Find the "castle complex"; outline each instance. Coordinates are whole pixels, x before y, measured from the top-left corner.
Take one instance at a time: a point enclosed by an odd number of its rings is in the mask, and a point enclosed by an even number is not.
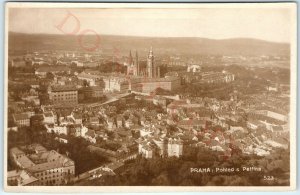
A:
[[[160,70],[160,66],[157,66],[157,65],[154,58],[152,46],[147,57],[147,59],[146,68],[141,68],[140,64],[139,63],[138,53],[136,51],[135,59],[133,59],[131,52],[129,53],[128,62],[124,64],[127,68],[127,75],[130,75],[130,90],[135,91],[146,93],[149,93],[153,91],[158,88],[161,88],[166,90],[171,91],[178,88],[180,85],[180,78],[178,77],[169,77],[161,78]]]
[[[146,77],[149,78],[160,78],[160,67],[158,66],[156,66],[153,53],[152,47],[151,46],[147,59],[147,65],[145,70],[142,70],[139,63],[138,53],[136,50],[136,54],[134,60],[131,52],[132,51],[130,51],[128,59],[128,62],[124,64],[127,66],[127,75],[140,76]]]

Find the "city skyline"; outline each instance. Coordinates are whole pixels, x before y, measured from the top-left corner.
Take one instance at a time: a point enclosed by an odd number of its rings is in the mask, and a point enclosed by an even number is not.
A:
[[[296,186],[295,136],[296,132],[296,41],[296,3],[264,3],[172,4],[102,3],[95,4],[85,3],[6,3],[5,46],[5,74],[4,151],[4,189],[11,192],[48,192],[107,191],[139,190],[204,191],[211,190],[234,191],[242,189],[261,190],[294,190]]]

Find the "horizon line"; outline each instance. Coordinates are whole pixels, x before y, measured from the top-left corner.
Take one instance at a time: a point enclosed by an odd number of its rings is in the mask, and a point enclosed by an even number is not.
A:
[[[220,41],[238,39],[249,39],[266,42],[280,44],[288,44],[290,45],[292,43],[288,42],[272,41],[258,38],[248,37],[236,37],[221,39],[217,39],[204,37],[186,36],[174,36],[169,37],[159,36],[154,36],[130,35],[112,34],[100,34],[102,35],[97,34],[101,37],[102,36],[114,36],[125,37],[129,37],[148,38],[195,38],[211,40]],[[31,33],[23,32],[11,31],[7,31],[9,36],[10,33],[16,33],[30,35],[48,35],[65,36],[78,36],[78,34],[71,35],[59,33]],[[89,34],[88,34],[84,36],[96,36],[96,34],[93,35]]]

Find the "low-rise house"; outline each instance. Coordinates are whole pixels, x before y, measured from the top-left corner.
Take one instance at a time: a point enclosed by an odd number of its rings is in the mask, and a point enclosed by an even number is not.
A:
[[[38,184],[38,179],[30,174],[30,173],[25,170],[12,170],[7,172],[7,185],[12,186],[34,186]]]
[[[152,128],[146,127],[145,128],[141,128],[140,131],[140,136],[143,137],[147,136],[153,133],[154,132]]]
[[[108,140],[109,136],[108,138],[107,132],[106,134],[104,131],[96,131],[95,133],[97,138],[98,137],[99,137],[103,139],[104,140]]]
[[[140,119],[140,122],[142,126],[145,126],[146,122],[146,119],[143,115]]]
[[[239,126],[230,126],[229,132],[230,131],[232,133],[238,131],[245,132],[245,129],[243,127]]]
[[[223,146],[219,141],[218,141],[214,139],[210,141],[208,147],[209,147],[213,150],[215,151],[224,152],[225,150],[224,144]]]
[[[205,128],[206,126],[206,121],[202,120],[194,119],[185,119],[187,120],[183,120],[179,121],[177,125],[178,125],[178,127],[185,129],[194,129],[192,128],[199,130],[202,128]]]
[[[17,166],[21,168],[25,169],[34,165],[34,163],[26,156],[25,152],[24,152],[17,147],[15,147],[10,149],[10,157]]]
[[[68,143],[68,139],[67,136],[60,135],[56,137],[55,136],[55,140],[59,141],[61,143]]]
[[[132,119],[130,117],[127,121],[126,119],[124,126],[127,128],[132,128],[130,127],[134,126],[134,123]]]
[[[116,123],[118,128],[124,127],[123,126],[123,117],[119,115],[118,115],[116,119]]]
[[[165,138],[160,137],[158,138],[153,139],[153,141],[157,147],[158,149],[158,155],[162,157],[164,157],[168,155],[168,149],[167,147],[168,143],[168,139],[164,137]]]
[[[154,145],[150,142],[144,141],[146,142],[143,142],[139,143],[139,147],[138,145],[139,150],[139,154],[140,154],[146,158],[153,158],[155,151],[154,152],[155,148]]]
[[[72,116],[63,116],[65,117],[60,117],[59,120],[59,124],[62,125],[70,125],[75,123],[75,122]]]
[[[263,125],[260,121],[256,120],[250,120],[248,121],[247,122],[247,127],[250,129],[256,130],[257,129],[260,127],[264,126]]]
[[[75,124],[82,124],[82,119],[83,121],[82,115],[78,113],[72,113],[72,117],[74,121]]]
[[[82,136],[80,137],[85,137],[85,135],[88,131],[88,128],[84,126],[81,124],[72,124],[74,125],[69,125],[68,128],[68,135],[71,135],[77,137]]]
[[[85,135],[84,138],[88,140],[88,141],[92,143],[96,143],[96,135],[94,130],[88,130]]]
[[[168,107],[167,106],[167,99],[161,96],[156,95],[153,99],[153,104],[156,105],[160,106],[164,108]]]
[[[16,126],[8,126],[7,129],[7,131],[11,131],[18,132],[18,127]]]
[[[48,112],[44,112],[43,117],[44,115],[44,123],[47,124],[55,124],[55,119],[54,115],[52,111]]]
[[[38,89],[40,87],[38,81],[33,81],[33,83],[32,81],[30,85],[32,89]]]
[[[79,126],[78,124],[77,126],[75,125],[76,130],[78,128],[80,128],[80,136],[83,137],[84,137],[87,132],[88,132],[88,128],[82,125]]]
[[[11,66],[14,67],[26,67],[26,61],[22,60],[14,60],[16,59],[9,61],[11,62]]]
[[[168,155],[169,157],[174,156],[178,157],[182,155],[183,153],[183,141],[179,139],[175,139],[169,138],[168,141],[168,147],[167,152],[168,150]]]
[[[59,135],[61,134],[68,135],[68,130],[67,125],[45,125],[46,129],[47,127],[47,131],[48,133],[52,133],[52,132]]]
[[[69,125],[68,128],[68,135],[77,137],[80,136],[80,130],[78,133],[77,131],[73,126]]]
[[[268,139],[268,141],[267,139],[264,143],[268,145],[269,146],[273,147],[274,148],[279,148],[288,149],[288,144],[287,143],[283,143],[277,142],[273,140]]]
[[[30,118],[28,114],[24,113],[20,114],[14,114],[13,117],[15,124],[19,127],[24,127],[28,126],[26,127],[30,126]]]
[[[115,129],[116,127],[114,120],[112,118],[108,118],[107,121],[107,125],[109,130]]]
[[[89,123],[92,125],[99,125],[99,121],[98,117],[93,116],[95,117],[90,117],[89,119]]]

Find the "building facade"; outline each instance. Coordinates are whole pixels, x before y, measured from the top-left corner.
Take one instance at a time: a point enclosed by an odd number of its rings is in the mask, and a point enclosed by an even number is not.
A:
[[[30,117],[27,113],[23,113],[21,114],[14,114],[13,117],[15,124],[19,127],[23,127],[30,126]]]
[[[85,99],[101,98],[105,97],[103,93],[103,89],[105,88],[98,86],[92,86],[88,87],[83,87],[78,90],[78,100],[81,101]]]
[[[153,78],[135,79],[136,80],[133,79],[129,82],[131,82],[130,89],[133,91],[145,93],[149,93],[159,88],[169,91],[172,91],[178,89],[181,85],[181,81],[179,77],[167,77],[163,78]]]
[[[125,79],[127,78],[113,77],[107,77],[103,79],[105,83],[105,89],[103,90],[112,92],[115,91],[119,91],[117,92],[126,91],[129,89],[129,82]]]
[[[206,83],[227,83],[231,82],[235,80],[235,75],[230,73],[224,72],[206,72],[202,74],[202,77],[201,82]]]
[[[10,154],[14,163],[20,168],[26,170],[26,172],[35,178],[35,185],[63,185],[71,182],[74,177],[75,173],[75,164],[73,160],[64,155],[60,154],[54,150],[48,151],[42,146],[38,144],[31,144],[33,145],[24,146],[20,148],[13,148],[10,150]],[[27,151],[27,153],[23,152],[22,148]]]
[[[75,86],[69,86],[65,85],[67,86],[53,86],[51,89],[49,96],[50,100],[52,100],[53,104],[56,105],[74,105],[78,104],[78,92]]]

